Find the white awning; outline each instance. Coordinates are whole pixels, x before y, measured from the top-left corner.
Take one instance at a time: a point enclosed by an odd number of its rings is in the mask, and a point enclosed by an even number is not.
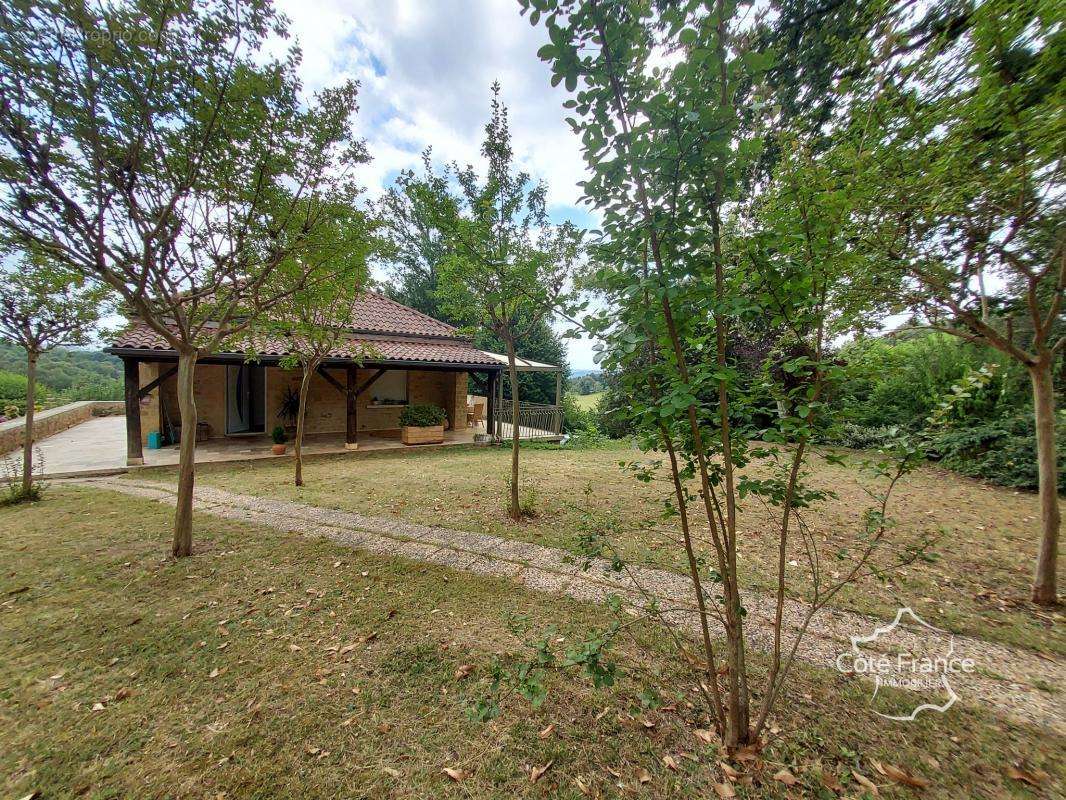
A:
[[[562,367],[519,357],[516,357],[516,369],[520,372],[552,372],[561,371]],[[508,362],[508,358],[505,354],[500,354],[487,351],[481,351],[484,355],[499,361],[502,365],[507,366]]]

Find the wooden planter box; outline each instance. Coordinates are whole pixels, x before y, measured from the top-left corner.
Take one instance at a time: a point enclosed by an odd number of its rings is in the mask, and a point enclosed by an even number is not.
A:
[[[401,432],[401,438],[404,445],[433,444],[439,444],[444,442],[444,425],[436,425],[438,426],[421,427],[403,426]]]

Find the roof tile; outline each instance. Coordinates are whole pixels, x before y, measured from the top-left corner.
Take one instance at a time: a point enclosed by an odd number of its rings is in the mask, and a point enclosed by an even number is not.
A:
[[[397,339],[369,339],[354,334],[331,351],[329,358],[354,358],[369,362],[380,361],[400,361],[500,366],[498,361],[466,341],[457,339],[447,340],[427,339],[410,341]],[[173,350],[162,336],[142,322],[137,322],[114,340],[112,347],[118,349],[144,350],[165,352]],[[256,343],[256,350],[262,356],[273,357],[287,355],[289,343],[283,338],[266,338]],[[241,355],[244,351],[222,349],[218,355]]]

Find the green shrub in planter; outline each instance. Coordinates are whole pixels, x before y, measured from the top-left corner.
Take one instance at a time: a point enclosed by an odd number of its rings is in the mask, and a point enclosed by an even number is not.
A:
[[[280,445],[286,443],[287,436],[283,427],[281,426],[277,426],[273,428],[271,436],[274,443]]]
[[[401,413],[399,423],[401,427],[427,427],[443,425],[447,419],[447,415],[444,409],[438,406],[430,404],[410,405],[405,407]]]

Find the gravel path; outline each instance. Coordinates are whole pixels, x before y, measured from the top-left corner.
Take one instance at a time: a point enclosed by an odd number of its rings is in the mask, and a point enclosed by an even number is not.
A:
[[[195,509],[222,518],[241,520],[287,532],[326,537],[341,544],[386,556],[397,556],[483,575],[507,578],[534,590],[563,594],[584,601],[600,602],[609,594],[621,595],[635,605],[644,603],[635,585],[655,594],[663,609],[670,609],[676,620],[695,633],[698,618],[692,611],[691,587],[685,575],[647,567],[634,567],[625,574],[611,573],[606,562],[594,563],[588,571],[582,569],[582,560],[563,550],[488,535],[415,524],[398,520],[233,493],[208,487],[196,487]],[[1066,735],[1066,663],[1061,659],[1044,658],[1032,652],[961,636],[953,637],[955,656],[974,659],[976,671],[952,681],[960,702],[981,705],[1016,720],[1036,723]],[[871,634],[876,626],[891,622],[826,608],[818,614],[796,652],[799,659],[814,665],[833,669],[838,655],[850,648],[850,636]],[[745,595],[748,636],[755,647],[770,651],[773,639],[774,598],[760,594]],[[95,478],[76,483],[174,505],[176,489],[172,484],[127,479]],[[903,626],[892,632],[892,647],[922,654],[939,644],[943,653],[943,638],[932,639],[917,626]],[[783,616],[790,635],[805,617],[806,605],[789,600]],[[1034,683],[1055,687],[1053,694],[1037,688]]]

